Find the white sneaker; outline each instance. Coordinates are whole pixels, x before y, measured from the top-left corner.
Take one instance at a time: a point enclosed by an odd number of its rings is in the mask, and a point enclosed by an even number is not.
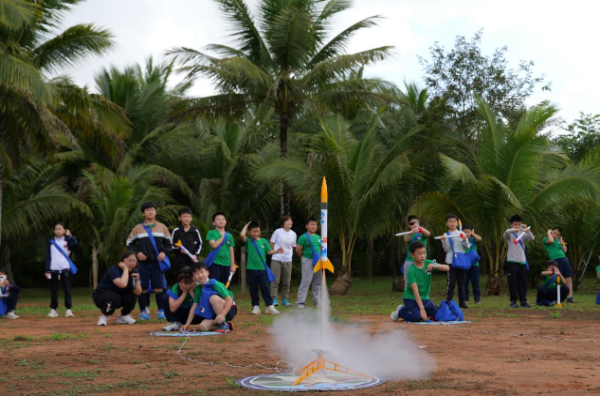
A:
[[[305,308],[305,304],[303,303],[298,303],[297,306],[298,309],[303,309]]]
[[[280,312],[272,305],[271,305],[266,308],[265,313],[266,314],[278,315]]]
[[[101,315],[97,323],[97,326],[107,326],[107,316],[103,315]]]
[[[132,324],[136,323],[136,320],[134,319],[129,315],[122,315],[117,319],[116,323],[119,324]]]
[[[5,316],[6,319],[17,319],[20,317],[13,312],[15,311],[10,311],[12,312],[8,312]]]
[[[164,331],[178,331],[180,330],[182,325],[181,324],[180,322],[174,322],[170,323],[166,326],[161,329]]]
[[[54,318],[58,317],[58,314],[56,310],[54,309],[52,309],[48,315],[48,317]]]
[[[74,317],[74,315],[70,309],[67,309],[65,313],[65,317]]]
[[[258,306],[254,306],[251,312],[251,314],[258,315],[261,313],[260,307]]]
[[[396,310],[392,312],[390,316],[393,321],[398,321],[399,317],[399,312],[403,305],[399,305]]]

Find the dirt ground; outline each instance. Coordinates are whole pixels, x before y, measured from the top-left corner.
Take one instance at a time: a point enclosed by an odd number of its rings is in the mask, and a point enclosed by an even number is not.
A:
[[[96,328],[97,311],[76,311],[77,317],[50,319],[41,315],[17,320],[0,320],[0,384],[1,394],[59,394],[63,395],[94,394],[154,395],[158,394],[213,395],[257,395],[261,392],[238,388],[233,381],[250,375],[270,373],[264,370],[205,366],[181,359],[177,353],[184,339],[178,337],[149,337],[146,333],[159,330],[162,324],[157,322]],[[429,380],[401,382],[390,381],[379,387],[366,390],[349,392],[354,395],[431,395],[442,392],[449,395],[479,394],[492,395],[561,395],[600,394],[600,324],[596,318],[584,317],[553,320],[545,313],[530,311],[519,317],[485,319],[472,324],[456,326],[423,326],[394,323],[385,318],[363,316],[350,318],[349,322],[359,322],[373,334],[391,331],[408,332],[436,359],[437,369]],[[190,338],[182,354],[195,360],[233,363],[242,366],[258,362],[272,367],[280,357],[271,348],[267,324],[241,309],[235,321],[237,329],[228,335]]]

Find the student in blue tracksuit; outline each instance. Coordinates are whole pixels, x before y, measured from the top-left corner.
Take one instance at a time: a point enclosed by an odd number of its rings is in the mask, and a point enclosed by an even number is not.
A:
[[[52,318],[58,317],[57,309],[58,305],[58,292],[59,282],[62,283],[64,295],[64,302],[66,310],[65,317],[73,317],[71,295],[71,280],[72,272],[70,260],[70,256],[73,249],[78,245],[78,241],[65,226],[63,222],[57,222],[54,227],[54,238],[47,244],[46,264],[46,276],[51,280],[51,310],[48,316]]]

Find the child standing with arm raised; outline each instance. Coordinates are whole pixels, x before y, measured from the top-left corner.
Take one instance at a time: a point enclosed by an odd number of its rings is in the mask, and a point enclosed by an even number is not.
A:
[[[76,269],[70,259],[71,251],[78,245],[78,241],[70,232],[63,223],[59,222],[54,225],[54,237],[48,244],[46,259],[46,273],[51,282],[51,310],[48,316],[52,318],[58,317],[57,309],[58,305],[58,292],[59,282],[61,282],[63,288],[65,309],[66,307],[65,317],[72,317],[74,316],[71,310],[72,306],[71,291],[71,277]]]
[[[209,231],[207,235],[207,240],[211,247],[211,253],[206,257],[205,264],[210,270],[211,278],[220,282],[226,284],[230,273],[236,273],[234,249],[235,244],[232,235],[226,232],[225,228],[227,221],[224,213],[218,212],[212,215],[212,222],[215,227],[215,229]]]
[[[562,228],[558,227],[554,227],[553,229],[547,231],[547,235],[543,240],[544,248],[549,256],[549,260],[555,261],[560,272],[565,278],[569,290],[569,294],[565,300],[569,303],[576,303],[573,297],[573,287],[572,283],[573,273],[570,263],[566,255],[567,250],[567,246],[562,237]]]
[[[240,237],[247,245],[248,262],[247,263],[247,275],[249,288],[253,307],[251,314],[260,314],[260,308],[259,289],[260,289],[264,302],[267,307],[265,312],[273,315],[280,314],[273,305],[273,301],[270,290],[270,283],[266,259],[267,255],[284,252],[282,247],[277,250],[271,250],[268,241],[260,236],[261,232],[258,222],[248,222],[241,231]],[[250,235],[250,239],[245,236],[248,231]]]
[[[459,307],[465,309],[469,307],[465,304],[466,296],[466,274],[467,270],[457,268],[454,258],[456,253],[460,253],[464,254],[469,247],[469,242],[464,232],[458,230],[458,217],[453,214],[449,214],[446,218],[446,225],[449,231],[441,237],[443,248],[446,253],[446,262],[450,265],[450,269],[448,273],[447,290],[446,301],[452,301],[456,284],[458,282],[458,289]]]
[[[517,299],[520,300],[520,306],[523,308],[532,308],[527,302],[527,279],[528,263],[525,251],[525,243],[529,241],[533,241],[535,238],[528,227],[522,223],[522,218],[518,215],[513,215],[510,220],[510,228],[504,232],[504,238],[506,239],[508,247],[507,260],[507,275],[509,287],[510,303],[510,308],[518,308]]]
[[[481,292],[480,287],[480,267],[479,262],[477,262],[472,264],[472,265],[466,274],[465,291],[465,302],[469,303],[469,284],[471,284],[473,289],[474,300],[476,304],[480,303]],[[465,225],[462,229],[469,242],[470,246],[466,251],[466,253],[473,251],[477,253],[478,245],[482,240],[481,236],[480,236],[474,232],[474,228],[470,225]]]

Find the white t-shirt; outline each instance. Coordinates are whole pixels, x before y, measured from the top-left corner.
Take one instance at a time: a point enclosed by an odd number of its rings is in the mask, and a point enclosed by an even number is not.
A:
[[[54,271],[60,271],[69,270],[70,268],[69,262],[67,260],[57,249],[53,244],[50,245],[51,255],[50,269]],[[70,252],[67,246],[66,240],[64,236],[59,238],[55,237],[56,244],[70,257]]]
[[[270,240],[270,242],[274,243],[274,250],[278,250],[279,248],[283,248],[285,252],[272,255],[272,259],[282,262],[291,262],[293,255],[293,251],[296,246],[297,240],[297,236],[295,232],[291,230],[286,231],[282,228],[278,228],[273,234]]]

